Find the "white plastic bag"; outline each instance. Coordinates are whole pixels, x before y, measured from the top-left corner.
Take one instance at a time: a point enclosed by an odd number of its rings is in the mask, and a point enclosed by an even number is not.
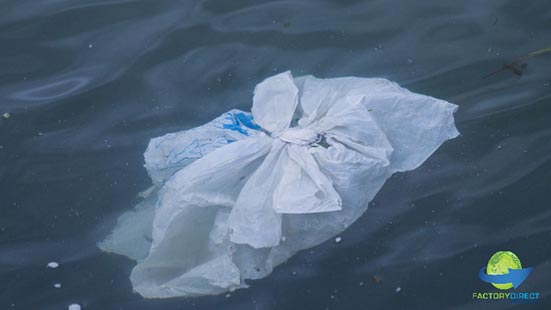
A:
[[[266,79],[255,88],[252,113],[233,110],[200,127],[152,139],[145,153],[145,165],[157,189],[136,210],[122,215],[114,232],[99,245],[103,250],[126,255],[138,261],[130,276],[134,289],[145,297],[168,297],[216,294],[246,286],[244,280],[265,277],[277,266],[300,250],[312,247],[340,233],[354,222],[367,208],[368,204],[393,172],[416,169],[445,141],[458,136],[452,115],[458,107],[445,101],[410,92],[387,80],[348,77],[331,79],[318,79],[311,76],[292,78],[290,71]]]

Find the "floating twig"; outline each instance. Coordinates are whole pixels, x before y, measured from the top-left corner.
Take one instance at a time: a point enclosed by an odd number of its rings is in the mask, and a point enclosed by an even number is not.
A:
[[[500,69],[483,76],[483,80],[498,73],[509,70],[513,73],[518,76],[522,76],[526,69],[527,65],[526,61],[531,57],[537,56],[548,53],[551,53],[551,47],[548,47],[531,52],[523,56],[516,59],[509,63],[504,64]]]

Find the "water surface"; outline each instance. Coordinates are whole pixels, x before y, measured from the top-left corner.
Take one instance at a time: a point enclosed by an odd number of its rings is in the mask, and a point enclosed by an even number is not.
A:
[[[70,303],[80,303],[84,309],[517,309],[525,307],[505,302],[476,302],[471,299],[472,292],[496,290],[476,277],[479,270],[496,250],[513,250],[525,265],[536,267],[519,291],[540,291],[543,301],[531,309],[551,307],[551,213],[548,196],[551,191],[551,55],[526,58],[527,66],[521,77],[507,70],[485,79],[481,77],[532,51],[551,46],[551,2],[499,0],[473,1],[352,1],[303,1],[49,0],[0,0],[0,113],[11,112],[11,117],[0,121],[0,309],[66,309]],[[199,125],[232,108],[250,109],[253,87],[264,78],[290,69],[295,76],[310,74],[326,78],[343,76],[386,77],[410,89],[458,104],[457,126],[462,135],[441,147],[420,169],[391,177],[364,215],[343,234],[340,245],[331,241],[299,254],[276,269],[270,277],[252,282],[251,288],[226,295],[188,299],[146,300],[133,293],[128,277],[134,263],[126,258],[100,252],[94,244],[112,229],[118,216],[136,203],[136,194],[150,185],[141,157],[150,138]],[[58,269],[45,268],[50,260],[61,263]],[[375,275],[383,282],[371,281]]]

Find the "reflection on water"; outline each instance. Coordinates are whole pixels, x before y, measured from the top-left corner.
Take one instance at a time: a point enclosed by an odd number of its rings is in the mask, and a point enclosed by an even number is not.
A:
[[[87,77],[76,77],[53,82],[49,84],[40,83],[38,87],[26,89],[13,94],[13,99],[25,101],[32,101],[51,100],[62,99],[75,93],[86,86],[89,82]]]
[[[537,291],[549,299],[551,216],[546,200],[551,174],[551,76],[548,69],[551,56],[544,54],[529,59],[521,77],[507,70],[482,78],[521,56],[551,45],[551,4],[546,1],[519,2],[498,0],[457,2],[424,0],[408,3],[381,1],[190,1],[56,0],[39,4],[27,1],[4,1],[0,16],[0,112],[11,112],[10,119],[0,119],[0,216],[0,309],[66,309],[70,303],[79,303],[86,309],[391,309],[494,309],[515,308],[513,304],[472,302],[471,292],[491,289],[477,278],[478,269],[498,250],[511,250],[535,270],[522,285],[522,291]],[[442,98],[461,106],[455,118],[462,136],[445,144],[420,169],[390,178],[364,216],[343,234],[341,243],[329,242],[299,254],[248,289],[221,296],[193,299],[145,300],[132,293],[128,277],[132,264],[131,260],[99,252],[94,243],[110,231],[118,215],[136,203],[136,194],[150,185],[141,156],[150,137],[196,126],[231,108],[249,109],[253,86],[270,75],[291,69],[295,75],[387,77],[414,91]],[[61,263],[58,269],[45,268],[50,260]]]

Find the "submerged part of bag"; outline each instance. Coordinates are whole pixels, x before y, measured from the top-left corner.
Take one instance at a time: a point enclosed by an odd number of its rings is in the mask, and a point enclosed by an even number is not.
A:
[[[289,71],[269,78],[255,87],[252,113],[232,110],[202,126],[152,139],[145,153],[145,165],[156,187],[136,209],[121,216],[112,234],[99,244],[102,250],[128,256],[138,262],[130,275],[134,289],[143,296],[154,298],[216,294],[247,286],[244,280],[263,278],[298,251],[312,247],[342,232],[366,211],[369,203],[393,172],[416,169],[445,141],[457,136],[453,115],[457,106],[442,100],[413,93],[388,80],[350,77],[327,79],[320,79],[309,76],[293,78]]]

